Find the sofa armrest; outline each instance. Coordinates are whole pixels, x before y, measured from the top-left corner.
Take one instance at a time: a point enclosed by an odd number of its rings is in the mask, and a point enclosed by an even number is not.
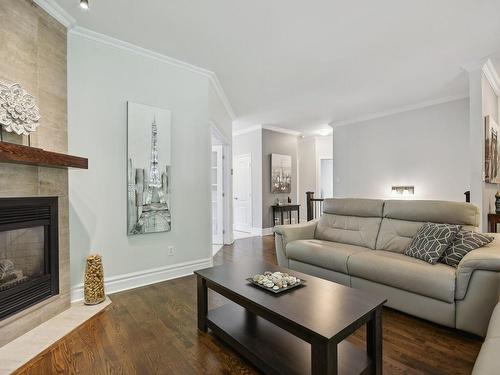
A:
[[[461,260],[457,268],[456,275],[456,299],[461,300],[465,297],[471,277],[474,271],[479,270],[498,272],[500,273],[500,234],[490,233],[488,235],[493,236],[494,240],[490,244],[470,252]]]
[[[317,222],[316,220],[302,224],[286,225],[281,225],[274,227],[275,239],[275,244],[277,259],[279,265],[285,267],[289,267],[288,259],[286,255],[286,245],[290,242],[297,240],[304,239],[312,239],[314,238]]]

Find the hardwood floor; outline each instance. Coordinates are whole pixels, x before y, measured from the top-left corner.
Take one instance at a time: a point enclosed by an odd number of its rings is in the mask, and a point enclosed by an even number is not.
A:
[[[194,275],[111,295],[113,303],[108,308],[61,340],[15,373],[18,374],[163,374],[258,374],[256,370],[227,346],[211,334],[205,334],[197,331],[196,298],[196,280]],[[384,374],[469,374],[480,348],[481,339],[461,332],[436,325],[390,309],[385,309],[383,314],[384,330]],[[246,258],[256,258],[272,263],[276,262],[272,235],[238,240],[231,246],[226,246],[214,257],[214,264],[220,264],[235,261],[244,262]],[[365,333],[361,328],[349,340],[355,344],[364,345]],[[225,299],[210,292],[210,309],[225,303]]]

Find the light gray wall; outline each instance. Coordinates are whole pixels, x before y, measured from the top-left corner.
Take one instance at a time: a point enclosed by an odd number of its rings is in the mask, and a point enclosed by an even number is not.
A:
[[[225,196],[223,200],[224,234],[224,243],[229,244],[233,242],[233,189],[232,178],[230,171],[233,165],[232,160],[232,118],[221,99],[217,94],[212,85],[210,85],[208,98],[209,102],[209,109],[210,123],[216,127],[218,135],[224,139],[218,140],[224,144],[224,155],[225,159],[223,163],[224,174],[223,178],[224,192]]]
[[[415,185],[414,199],[437,199],[457,201],[464,201],[464,193],[470,186],[469,104],[468,99],[464,99],[353,124],[334,128],[333,142],[334,176],[334,196],[378,198],[394,198],[391,192],[391,185]]]
[[[233,137],[233,160],[236,160],[237,155],[251,154],[252,182],[252,227],[258,229],[262,228],[262,129],[256,129],[256,130],[246,133],[238,135]]]
[[[317,193],[317,175],[316,140],[315,136],[298,140],[298,152],[299,174],[298,188],[299,192],[299,203],[302,207],[300,220],[304,222],[307,221],[306,202],[306,192],[311,191]]]
[[[89,157],[88,171],[70,171],[70,230],[71,252],[71,282],[73,287],[82,282],[85,257],[90,253],[102,253],[106,278],[145,272],[164,267],[190,264],[211,259],[210,168],[210,140],[209,81],[207,77],[151,58],[113,47],[70,33],[68,47],[69,153]],[[126,157],[127,129],[126,104],[128,100],[172,110],[172,231],[168,232],[128,237],[126,233]],[[175,246],[175,256],[167,256],[168,246]],[[226,134],[230,134],[231,129],[223,129]]]
[[[264,128],[262,131],[262,217],[262,228],[268,228],[273,226],[272,217],[272,211],[271,207],[278,196],[284,202],[289,195],[293,203],[297,203],[298,173],[297,175],[298,149],[298,137],[293,135],[272,131]],[[275,194],[271,193],[271,162],[270,158],[273,153],[292,156],[292,186],[290,194]]]

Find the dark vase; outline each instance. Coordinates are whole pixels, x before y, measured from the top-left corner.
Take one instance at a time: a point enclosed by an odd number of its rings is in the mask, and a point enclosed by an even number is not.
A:
[[[500,192],[497,192],[495,196],[496,200],[495,203],[496,213],[499,214],[500,214]]]

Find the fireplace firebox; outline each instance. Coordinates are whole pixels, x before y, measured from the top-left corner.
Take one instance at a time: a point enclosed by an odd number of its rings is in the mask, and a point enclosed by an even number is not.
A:
[[[58,197],[28,197],[26,198],[0,198],[0,320],[19,312],[59,293],[58,240]]]

